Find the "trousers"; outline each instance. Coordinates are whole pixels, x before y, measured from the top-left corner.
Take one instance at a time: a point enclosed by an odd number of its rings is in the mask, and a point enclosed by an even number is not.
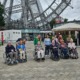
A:
[[[20,51],[20,59],[25,59],[25,51]]]
[[[38,58],[44,58],[44,51],[43,50],[39,50],[38,52],[37,50],[37,54]]]

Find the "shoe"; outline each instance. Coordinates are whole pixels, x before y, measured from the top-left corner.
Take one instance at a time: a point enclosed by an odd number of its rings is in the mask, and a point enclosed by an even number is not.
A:
[[[18,65],[18,60],[16,60],[15,61]]]
[[[37,59],[37,62],[40,62],[40,59]]]
[[[12,64],[15,62],[11,61],[11,65]]]
[[[21,64],[23,62],[21,58],[19,61]]]
[[[45,59],[46,58],[42,58],[43,62]]]
[[[25,60],[24,58],[24,62],[27,62],[26,58]]]

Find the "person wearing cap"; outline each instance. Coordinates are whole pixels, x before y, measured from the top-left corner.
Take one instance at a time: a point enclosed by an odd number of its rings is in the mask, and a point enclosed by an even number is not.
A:
[[[15,58],[17,61],[17,54],[15,48],[10,41],[9,41],[6,47],[5,48],[5,52],[7,57],[8,55],[12,58],[11,59]]]

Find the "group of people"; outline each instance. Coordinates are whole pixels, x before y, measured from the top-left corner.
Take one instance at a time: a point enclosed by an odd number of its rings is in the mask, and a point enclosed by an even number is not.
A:
[[[64,41],[62,35],[61,34],[57,35],[51,37],[48,35],[46,35],[45,39],[44,37],[44,42],[42,42],[41,37],[39,34],[35,39],[34,37],[34,48],[35,46],[34,53],[34,58],[38,61],[42,60],[43,61],[44,61],[46,56],[49,56],[51,59],[56,60],[60,60],[58,59],[62,58],[66,59],[71,58],[77,59],[78,57],[78,55],[75,43],[74,44],[73,40],[69,34],[69,38],[68,36],[67,41]],[[26,43],[26,39],[18,39],[16,42],[16,47],[13,46],[11,42],[8,42],[7,46],[5,48],[6,57],[6,61],[4,61],[9,63],[7,64],[22,62],[26,62],[27,60],[27,58],[26,45],[27,47]],[[41,44],[44,43],[44,45]],[[44,46],[46,47],[43,47]]]
[[[27,61],[26,56],[26,40],[24,39],[20,39],[16,41],[16,46],[15,48],[13,44],[12,46],[12,42],[11,44],[10,40],[5,48],[6,57],[6,61],[5,62],[9,64],[12,64],[20,62],[26,62]]]
[[[78,54],[75,43],[74,44],[72,37],[71,39],[71,35],[70,34],[66,40],[65,42],[61,34],[53,36],[52,37],[51,39],[49,35],[46,35],[45,39],[44,37],[44,43],[45,49],[44,49],[40,47],[38,47],[39,49],[37,51],[37,60],[40,60],[41,57],[43,59],[44,57],[44,61],[46,56],[50,56],[50,58],[52,58],[54,60],[59,60],[61,58],[67,59],[70,58],[77,59],[78,58]],[[41,39],[40,35],[38,36],[34,39],[34,45],[36,46],[43,45],[41,43]]]

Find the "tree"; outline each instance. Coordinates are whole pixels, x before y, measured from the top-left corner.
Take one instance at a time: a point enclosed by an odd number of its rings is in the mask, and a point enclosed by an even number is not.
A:
[[[65,18],[64,21],[65,23],[68,22],[68,19]]]
[[[56,24],[55,19],[54,18],[50,23],[51,29],[54,27],[52,26]]]
[[[4,8],[2,4],[0,2],[0,29],[4,27],[2,26],[5,26],[5,23],[3,15],[4,13]]]

